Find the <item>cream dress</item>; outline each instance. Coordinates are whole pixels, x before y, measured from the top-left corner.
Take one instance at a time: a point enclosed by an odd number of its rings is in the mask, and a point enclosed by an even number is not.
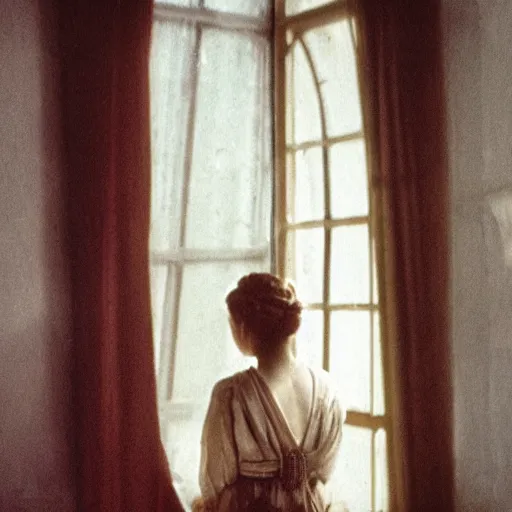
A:
[[[254,367],[216,383],[213,391],[202,434],[201,447],[200,485],[205,509],[209,511],[242,511],[322,512],[328,509],[322,491],[333,470],[340,446],[344,416],[338,395],[327,373],[321,370],[310,370],[313,382],[313,394],[306,431],[300,444],[296,441],[280,408],[263,378]]]

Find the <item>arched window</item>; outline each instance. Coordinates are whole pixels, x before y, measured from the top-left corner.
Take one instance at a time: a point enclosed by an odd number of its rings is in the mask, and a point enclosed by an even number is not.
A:
[[[371,194],[369,184],[356,48],[357,35],[350,11],[343,1],[317,6],[298,0],[291,0],[276,9],[275,61],[276,107],[276,207],[275,211],[276,261],[278,272],[293,279],[300,295],[306,303],[303,325],[296,340],[297,353],[308,361],[329,371],[338,383],[348,410],[341,457],[331,485],[336,501],[344,501],[350,510],[385,510],[387,506],[386,428],[375,257],[374,253]]]

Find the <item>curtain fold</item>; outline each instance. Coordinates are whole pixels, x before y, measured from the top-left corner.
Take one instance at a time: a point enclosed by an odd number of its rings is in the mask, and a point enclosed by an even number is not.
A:
[[[384,362],[386,369],[386,398],[391,420],[390,439],[391,500],[389,510],[404,512],[448,512],[454,510],[453,495],[452,399],[450,351],[448,172],[446,142],[444,85],[442,64],[440,2],[436,0],[413,2],[406,0],[357,0],[359,55],[365,101],[364,109],[373,194],[376,239],[380,273],[379,294],[381,301]]]
[[[86,0],[62,1],[60,5],[60,48],[62,64],[62,117],[68,186],[69,247],[75,356],[74,378],[75,394],[77,500],[78,510],[114,512],[183,510],[173,489],[163,446],[160,441],[153,356],[148,257],[150,203],[150,178],[149,55],[152,19],[152,0],[103,0],[97,3]]]

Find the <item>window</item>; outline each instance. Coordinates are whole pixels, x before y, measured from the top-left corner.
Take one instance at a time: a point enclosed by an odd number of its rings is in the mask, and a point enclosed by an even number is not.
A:
[[[273,270],[293,279],[306,306],[302,327],[296,341],[297,354],[311,364],[329,369],[339,381],[348,411],[341,458],[330,488],[335,501],[345,502],[351,512],[387,510],[386,438],[375,261],[372,239],[372,217],[355,51],[356,33],[344,1],[292,0],[274,3],[270,0],[168,0],[156,4],[151,61],[152,137],[153,171],[151,239],[150,244],[153,318],[161,427],[177,490],[186,506],[199,492],[197,483],[200,433],[212,386],[217,380],[253,363],[241,357],[231,339],[223,300],[227,291],[247,272]]]
[[[199,492],[197,484],[200,434],[208,399],[215,382],[248,364],[238,353],[230,338],[223,299],[227,291],[245,272],[270,270],[271,238],[272,133],[270,104],[271,40],[270,8],[266,0],[229,0],[181,1],[156,4],[151,58],[152,144],[153,171],[150,252],[152,291],[159,406],[162,430],[177,488],[184,502],[190,502]]]
[[[328,369],[340,385],[348,411],[340,460],[332,482],[334,502],[344,501],[351,511],[374,511],[387,509],[387,472],[382,361],[380,353],[378,296],[371,221],[372,215],[356,53],[356,29],[344,2],[289,0],[276,13],[276,107],[276,196],[276,244],[278,272],[294,279],[299,294],[306,303],[302,327],[296,339],[296,352],[311,364]]]

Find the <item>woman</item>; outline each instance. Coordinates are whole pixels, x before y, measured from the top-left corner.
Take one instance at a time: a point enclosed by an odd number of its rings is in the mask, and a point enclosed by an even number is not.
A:
[[[226,298],[232,334],[238,347],[245,355],[257,356],[258,365],[218,382],[214,387],[203,430],[200,478],[202,500],[201,509],[209,511],[312,511],[319,512],[327,509],[321,489],[330,476],[340,447],[343,416],[341,405],[326,372],[313,371],[295,359],[292,349],[293,338],[300,325],[302,308],[291,285],[270,274],[254,273],[242,278]]]

